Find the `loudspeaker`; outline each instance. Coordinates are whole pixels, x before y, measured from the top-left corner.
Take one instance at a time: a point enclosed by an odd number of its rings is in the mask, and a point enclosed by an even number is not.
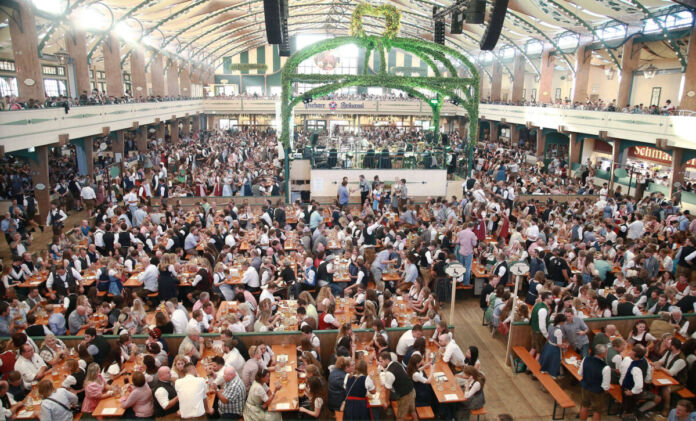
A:
[[[445,43],[445,22],[441,21],[435,21],[434,24],[434,42],[437,44],[444,45]]]
[[[281,8],[281,0],[264,0],[264,10],[267,39],[269,44],[282,44],[283,39],[282,34],[281,21],[282,23]]]
[[[450,34],[462,34],[464,16],[462,11],[455,10],[452,15],[451,21],[451,25]]]
[[[282,38],[282,42],[279,46],[279,56],[283,57],[287,57],[291,56],[290,42],[287,24],[287,15],[285,15],[282,20],[281,25]]]
[[[501,33],[507,11],[509,0],[495,0],[492,14],[485,32],[480,42],[480,50],[493,50],[497,43]]]
[[[485,19],[486,0],[470,0],[469,4],[467,8],[464,12],[464,19],[467,23],[472,24],[480,24],[484,23]]]

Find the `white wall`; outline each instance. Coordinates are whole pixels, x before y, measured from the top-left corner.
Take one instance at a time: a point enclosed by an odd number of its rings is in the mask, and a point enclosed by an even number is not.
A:
[[[406,179],[409,197],[419,196],[423,197],[430,196],[435,197],[447,195],[447,177],[446,170],[439,170],[377,169],[331,170],[312,169],[311,174],[311,197],[336,197],[338,187],[344,176],[349,179],[348,189],[357,189],[359,182],[359,175],[364,175],[366,179],[371,182],[376,174],[384,182],[393,182],[397,177]],[[359,190],[350,196],[359,199]]]
[[[550,93],[552,101],[556,99],[556,91],[559,87],[561,90],[561,100],[565,99],[566,97],[571,98],[571,92],[573,87],[574,81],[569,79],[569,75],[572,75],[572,73],[567,71],[554,70],[551,93]],[[563,77],[565,79],[560,79]]]
[[[630,101],[631,105],[643,103],[646,107],[652,105],[664,105],[666,100],[670,99],[673,105],[678,106],[680,102],[679,91],[683,73],[673,73],[671,74],[658,74],[652,79],[647,79],[641,75],[634,76]],[[653,87],[661,87],[660,104],[650,104]]]
[[[604,68],[596,66],[592,66],[590,70],[587,93],[588,98],[593,96],[591,95],[598,95],[598,97],[608,103],[617,98],[619,82],[619,77],[616,71],[615,72],[612,80],[607,79]]]

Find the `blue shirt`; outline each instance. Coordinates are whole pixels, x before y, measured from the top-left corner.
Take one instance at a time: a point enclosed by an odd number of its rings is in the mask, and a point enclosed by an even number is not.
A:
[[[418,270],[415,264],[408,264],[406,267],[404,275],[404,282],[411,283],[415,282],[418,276]]]
[[[338,193],[339,205],[344,205],[348,203],[349,199],[349,191],[345,186],[341,185],[338,188]]]
[[[323,218],[321,214],[315,210],[311,213],[310,217],[310,221],[309,225],[312,230],[318,227],[318,226],[323,220]]]
[[[676,408],[675,408],[670,411],[668,416],[667,421],[682,421],[677,418],[676,413]],[[696,421],[696,412],[692,412],[686,419],[688,421]]]
[[[48,322],[49,329],[57,336],[61,336],[66,334],[66,323],[64,315],[61,313],[54,313],[49,317]]]
[[[11,336],[12,332],[10,332],[10,328],[11,320],[9,316],[5,317],[0,317],[0,336]]]

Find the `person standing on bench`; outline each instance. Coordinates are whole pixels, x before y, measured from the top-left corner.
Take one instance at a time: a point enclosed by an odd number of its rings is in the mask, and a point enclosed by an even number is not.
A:
[[[541,293],[541,300],[534,305],[531,314],[530,322],[532,334],[532,348],[534,356],[538,359],[545,344],[548,333],[548,323],[550,319],[550,307],[553,302],[553,297],[550,292],[546,291]]]
[[[588,356],[584,358],[579,369],[579,375],[582,376],[581,385],[581,401],[580,420],[585,421],[588,417],[588,409],[593,412],[592,421],[599,421],[601,417],[601,412],[603,409],[604,397],[604,393],[609,390],[611,383],[611,368],[605,361],[607,350],[606,344],[599,344],[595,346],[593,355]]]
[[[623,416],[632,415],[636,415],[638,402],[641,400],[655,401],[655,406],[662,400],[650,392],[646,391],[644,385],[652,380],[652,368],[645,358],[646,350],[644,346],[637,344],[633,346],[630,353],[631,363],[621,375],[620,382],[622,389],[623,411]],[[644,403],[643,407],[647,406]]]
[[[543,373],[547,373],[555,379],[560,376],[561,360],[561,351],[567,349],[569,343],[563,343],[565,337],[561,328],[566,322],[566,318],[564,314],[557,314],[554,319],[553,323],[548,330],[548,340],[541,352],[539,360],[540,366],[540,371]]]

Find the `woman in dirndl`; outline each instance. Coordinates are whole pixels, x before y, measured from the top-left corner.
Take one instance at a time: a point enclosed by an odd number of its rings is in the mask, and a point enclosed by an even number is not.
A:
[[[343,419],[346,421],[352,420],[359,421],[371,420],[373,419],[371,410],[369,406],[369,400],[366,394],[375,392],[375,386],[372,380],[367,374],[367,363],[363,360],[359,360],[356,364],[353,376],[349,377],[345,386],[346,392],[347,390]]]
[[[561,361],[562,355],[561,357],[562,350],[566,349],[568,345],[563,343],[564,335],[562,331],[561,326],[566,323],[566,318],[564,314],[557,314],[553,320],[553,324],[548,327],[548,339],[540,354],[539,362],[541,367],[540,371],[548,374],[555,378],[560,375]]]

